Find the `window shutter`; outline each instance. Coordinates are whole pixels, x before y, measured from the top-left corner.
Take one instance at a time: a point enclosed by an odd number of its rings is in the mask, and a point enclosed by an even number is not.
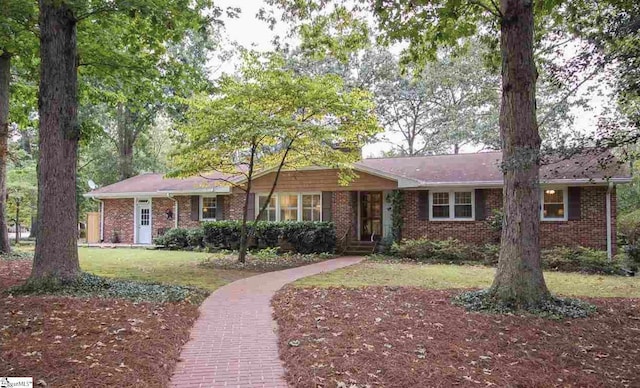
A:
[[[418,215],[418,220],[428,220],[429,210],[429,193],[428,189],[423,191],[418,191],[417,209]]]
[[[251,221],[255,220],[256,216],[255,205],[255,194],[250,192],[248,200],[249,201],[248,206],[247,217],[247,221]]]
[[[192,221],[198,221],[200,217],[200,197],[198,196],[191,196],[191,217],[190,217]]]
[[[482,189],[474,189],[475,207],[475,220],[479,221],[486,220],[487,217],[486,212],[486,197],[485,199],[486,190]]]
[[[224,220],[224,214],[225,196],[221,196],[219,195],[217,196],[216,197],[216,219],[217,221],[222,220]]]
[[[581,187],[568,187],[568,220],[580,220],[581,216]]]
[[[333,192],[328,191],[324,191],[323,193],[322,191],[322,221],[329,222],[333,221],[332,220],[332,206]]]

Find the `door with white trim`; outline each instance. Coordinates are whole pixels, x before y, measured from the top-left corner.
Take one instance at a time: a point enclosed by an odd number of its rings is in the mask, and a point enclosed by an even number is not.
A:
[[[138,244],[151,244],[152,240],[151,212],[151,205],[149,200],[140,200],[137,205],[136,215],[137,241]]]

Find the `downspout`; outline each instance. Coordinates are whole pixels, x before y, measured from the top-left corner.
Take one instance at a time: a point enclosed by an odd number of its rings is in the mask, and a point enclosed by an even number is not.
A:
[[[171,193],[167,193],[167,198],[171,199],[174,203],[174,228],[178,228],[179,226],[179,209],[178,202]]]
[[[90,197],[95,201],[96,201],[100,203],[100,226],[99,224],[100,230],[100,242],[103,243],[104,241],[104,201],[100,199],[94,198],[96,197]]]
[[[609,182],[609,183],[606,195],[606,220],[607,242],[607,257],[609,261],[612,261],[613,256],[612,247],[612,216],[611,195],[614,186],[613,182]]]

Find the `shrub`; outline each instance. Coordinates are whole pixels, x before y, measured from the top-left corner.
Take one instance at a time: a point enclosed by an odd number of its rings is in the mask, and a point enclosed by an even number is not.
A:
[[[640,266],[640,242],[636,242],[635,244],[630,244],[624,247],[625,256],[625,264],[628,268],[630,270],[637,273]]]
[[[579,272],[593,274],[616,274],[620,273],[620,269],[619,264],[608,260],[606,252],[584,247],[557,247],[549,249],[542,250],[542,265],[544,269],[551,270],[569,272]]]
[[[640,242],[640,209],[622,216],[618,217],[617,227],[618,233],[623,241],[624,242],[632,245]]]
[[[193,229],[189,230],[187,236],[188,246],[194,248],[203,248],[205,247],[204,242],[204,232],[203,228],[195,228],[197,229]]]
[[[170,249],[184,249],[190,247],[189,240],[189,235],[190,231],[188,229],[180,228],[173,228],[166,231],[164,235],[156,237],[153,242],[157,245],[160,245]]]
[[[291,250],[300,253],[331,253],[335,251],[336,239],[335,228],[332,223],[324,222],[272,222],[260,221],[255,224],[250,222],[247,226],[249,235],[255,237],[255,247],[263,249],[277,247],[281,248],[287,244]],[[240,241],[240,235],[241,225],[240,221],[218,221],[205,223],[203,227],[203,241],[205,246],[220,249],[238,249]]]
[[[497,265],[499,254],[499,246],[495,244],[487,244],[480,246],[463,243],[455,239],[441,240],[416,239],[418,240],[404,240],[399,244],[393,244],[389,253],[396,258],[426,263],[475,263],[493,266]],[[580,272],[592,274],[622,274],[620,263],[609,261],[606,252],[583,247],[558,247],[542,251],[542,265],[544,269],[549,270],[572,272]],[[629,263],[632,269],[640,265],[640,246],[629,246],[626,251]]]

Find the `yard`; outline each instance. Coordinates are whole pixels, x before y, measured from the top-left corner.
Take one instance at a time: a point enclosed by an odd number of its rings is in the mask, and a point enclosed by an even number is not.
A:
[[[0,375],[29,376],[50,386],[80,387],[101,385],[108,386],[163,386],[167,385],[182,346],[189,337],[189,331],[198,315],[197,305],[186,302],[170,303],[134,302],[120,299],[80,298],[57,296],[26,296],[12,297],[0,293]],[[111,249],[79,248],[81,269],[101,276],[195,286],[211,291],[234,280],[255,274],[249,271],[209,269],[197,265],[212,255],[207,253],[134,249]],[[30,274],[31,260],[0,260],[0,291],[23,282]],[[33,247],[19,247],[23,251],[31,251]]]
[[[557,321],[537,317],[468,313],[462,308],[451,304],[451,298],[465,288],[476,288],[489,286],[495,269],[474,266],[395,264],[365,262],[358,265],[300,280],[278,292],[272,303],[279,328],[280,354],[287,368],[287,380],[294,386],[342,387],[489,386],[563,386],[640,386],[640,299],[640,282],[640,278],[550,272],[545,274],[550,289],[557,294],[578,296],[595,304],[599,310],[589,318]]]

